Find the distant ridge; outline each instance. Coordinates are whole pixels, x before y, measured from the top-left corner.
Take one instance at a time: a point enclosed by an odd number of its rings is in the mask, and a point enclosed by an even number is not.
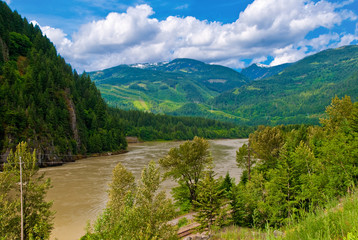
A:
[[[293,124],[298,123],[319,124],[319,118],[323,116],[325,108],[336,94],[340,96],[349,95],[355,100],[358,96],[358,46],[352,45],[334,49],[330,49],[307,57],[297,62],[270,67],[254,64],[244,69],[239,73],[234,70],[223,66],[207,64],[197,60],[184,58],[162,63],[124,65],[89,73],[109,105],[125,109],[136,109],[156,113],[163,113],[175,115],[198,116],[247,124]]]
[[[353,101],[356,101],[358,96],[358,45],[351,45],[333,49],[329,49],[307,57],[297,62],[285,67],[285,69],[277,74],[267,78],[253,81],[246,85],[221,94],[211,101],[210,103],[217,108],[232,114],[236,113],[241,116],[250,119],[251,123],[262,124],[269,124],[273,125],[277,124],[300,123],[318,124],[319,118],[323,116],[325,109],[330,103],[332,98],[336,95],[342,97],[345,95],[351,96]]]
[[[293,63],[288,63],[284,64],[271,67],[267,65],[259,64],[253,64],[248,67],[243,69],[241,72],[241,73],[249,79],[252,80],[257,80],[270,77],[277,74],[281,72],[292,64]]]

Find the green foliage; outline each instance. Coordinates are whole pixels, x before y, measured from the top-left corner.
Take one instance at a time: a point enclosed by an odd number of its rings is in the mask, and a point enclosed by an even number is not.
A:
[[[119,120],[110,114],[106,105],[95,85],[86,74],[80,76],[58,55],[54,46],[41,32],[38,26],[33,26],[15,12],[11,11],[5,3],[1,2],[0,7],[0,44],[3,49],[9,49],[4,55],[1,51],[0,72],[0,151],[3,154],[11,149],[15,149],[17,143],[26,140],[31,148],[36,148],[41,165],[49,165],[64,161],[73,160],[72,156],[79,154],[96,153],[106,151],[117,151],[126,148],[127,144],[124,138],[123,126],[114,123]]]
[[[356,220],[358,216],[358,202],[356,193],[355,193],[340,200],[340,202],[334,201],[329,202],[325,207],[314,212],[309,213],[300,221],[296,222],[291,226],[285,228],[285,236],[279,239],[288,239],[293,240],[298,239],[302,240],[309,239],[357,239],[357,233],[358,225]]]
[[[110,108],[109,110],[110,114],[116,119],[116,125],[123,126],[124,132],[127,136],[136,136],[145,141],[162,140],[187,140],[192,139],[196,136],[213,139],[214,138],[243,138],[248,137],[249,133],[254,131],[254,127],[239,126],[232,123],[228,123],[196,117],[176,117],[158,114],[148,113],[137,111],[128,111]]]
[[[281,126],[275,127],[260,127],[255,133],[251,134],[249,140],[253,155],[258,159],[252,170],[251,180],[244,179],[239,185],[233,188],[231,202],[234,220],[239,225],[263,228],[267,226],[280,227],[288,225],[304,216],[308,212],[314,212],[318,208],[324,206],[328,199],[336,199],[352,191],[358,180],[357,150],[358,144],[358,134],[354,127],[355,119],[356,104],[353,105],[349,97],[340,98],[334,98],[331,105],[327,109],[327,118],[320,120],[324,123],[323,127],[301,127],[292,129]],[[246,145],[238,153],[238,158],[244,163],[248,153]]]
[[[15,32],[10,32],[9,35],[10,41],[9,50],[9,54],[16,60],[18,56],[26,56],[32,44],[30,40],[26,35]]]
[[[134,184],[133,174],[129,172],[119,163],[113,171],[113,180],[111,186],[109,197],[109,202],[104,212],[98,219],[92,229],[89,228],[86,235],[80,239],[176,239],[175,227],[168,224],[174,215],[174,207],[169,199],[166,199],[164,191],[157,193],[161,180],[159,170],[152,160],[147,167],[143,169],[142,173],[141,180],[137,187]]]
[[[49,239],[53,224],[52,222],[54,214],[51,210],[52,202],[45,201],[45,197],[48,190],[51,186],[50,179],[45,179],[43,174],[38,173],[37,161],[35,151],[31,154],[26,143],[22,142],[17,147],[15,152],[11,151],[4,166],[4,171],[0,175],[0,204],[1,208],[0,221],[1,219],[0,235],[8,239],[17,239],[20,234],[20,189],[18,185],[20,181],[20,167],[19,160],[21,157],[22,165],[23,194],[24,212],[24,239]]]
[[[189,221],[188,220],[186,217],[184,217],[180,219],[179,220],[177,225],[179,229],[180,228],[187,225]]]
[[[193,141],[188,141],[182,144],[177,148],[173,148],[169,151],[167,156],[159,160],[160,165],[166,170],[165,176],[170,177],[177,181],[182,182],[188,187],[190,194],[190,203],[197,199],[197,188],[199,181],[203,178],[204,171],[207,166],[212,163],[212,159],[210,155],[209,148],[209,144],[204,138],[194,137]]]
[[[231,219],[229,213],[230,209],[230,205],[227,203],[224,189],[221,188],[221,185],[218,179],[214,179],[214,175],[213,171],[208,171],[203,179],[199,182],[197,192],[198,190],[197,198],[194,202],[196,212],[195,219],[200,225],[198,228],[199,232],[208,229],[210,234],[212,230],[217,229],[229,224]]]
[[[172,189],[171,194],[172,196],[175,200],[175,206],[179,208],[181,213],[186,213],[193,209],[190,193],[189,187],[187,185],[184,180],[179,180],[178,183],[180,185],[173,188]]]

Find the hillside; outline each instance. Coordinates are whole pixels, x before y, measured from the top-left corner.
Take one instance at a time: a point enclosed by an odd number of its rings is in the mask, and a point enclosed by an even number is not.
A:
[[[278,74],[291,65],[293,65],[290,63],[280,65],[271,67],[269,66],[264,66],[256,64],[253,64],[248,67],[243,69],[241,72],[241,74],[242,74],[251,80],[257,80],[270,77],[275,75]]]
[[[223,92],[233,88],[241,86],[247,83],[247,79],[239,73],[227,67],[206,64],[202,62],[190,59],[177,59],[168,63],[150,64],[122,65],[112,68],[89,73],[104,98],[109,105],[119,107],[123,109],[135,109],[157,113],[167,113],[177,115],[183,115],[178,113],[187,108],[186,105],[194,104],[203,111],[198,113],[194,116],[214,116],[218,115],[210,113],[210,107],[204,103]]]
[[[26,141],[31,148],[36,148],[39,161],[43,165],[59,164],[63,161],[72,161],[75,155],[106,151],[114,151],[125,149],[127,145],[123,133],[123,127],[112,123],[114,119],[109,113],[106,105],[96,87],[86,75],[79,76],[57,53],[54,46],[42,33],[39,27],[31,25],[17,13],[12,11],[4,2],[0,2],[0,135],[0,141],[1,161],[5,160],[8,153],[21,141]]]
[[[250,119],[250,123],[255,124],[273,124],[304,123],[317,124],[320,117],[322,117],[326,106],[336,94],[340,97],[346,95],[350,95],[355,102],[358,95],[358,46],[354,45],[339,48],[326,50],[311,56],[309,56],[293,64],[278,74],[269,78],[254,81],[242,87],[223,93],[210,102],[217,108],[237,116]]]

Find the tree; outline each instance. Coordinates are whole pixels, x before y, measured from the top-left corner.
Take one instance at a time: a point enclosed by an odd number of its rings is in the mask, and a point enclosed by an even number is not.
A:
[[[353,104],[350,97],[346,96],[341,99],[339,99],[336,95],[332,100],[330,105],[326,108],[326,113],[328,114],[328,118],[322,119],[320,119],[321,124],[325,126],[327,128],[334,130],[338,127],[343,123],[348,120],[352,112],[353,106]]]
[[[99,217],[94,226],[94,230],[88,229],[87,234],[81,239],[139,239],[177,239],[174,226],[167,223],[174,217],[175,210],[171,200],[166,198],[164,191],[157,193],[161,181],[160,172],[152,160],[147,167],[143,169],[140,183],[135,187],[133,174],[127,170],[119,163],[113,171],[113,178],[109,195],[109,202],[103,214]]]
[[[195,219],[200,225],[197,229],[201,231],[207,229],[208,229],[209,233],[214,229],[227,225],[231,222],[230,215],[229,216],[230,206],[226,198],[224,189],[221,188],[220,182],[216,179],[214,179],[214,175],[213,171],[208,171],[205,175],[204,179],[199,183],[198,187],[198,191],[197,200],[194,200],[194,204],[196,208],[197,214],[195,215]]]
[[[251,134],[249,140],[251,149],[252,148],[254,156],[260,159],[264,169],[268,169],[276,164],[282,147],[284,143],[284,137],[279,127],[268,127],[260,126],[258,130]]]
[[[251,176],[251,170],[252,166],[256,163],[256,159],[252,158],[251,155],[250,142],[248,145],[244,144],[243,145],[243,146],[239,148],[239,151],[236,151],[236,158],[237,166],[242,169],[246,170],[248,175],[248,179],[250,182]]]
[[[200,180],[203,176],[203,173],[208,164],[212,163],[212,159],[210,155],[209,144],[204,138],[194,137],[193,141],[188,141],[181,145],[177,148],[171,148],[167,156],[159,160],[160,165],[167,171],[165,176],[170,177],[177,181],[183,181],[188,188],[190,193],[190,202],[196,200],[197,196],[197,185]]]
[[[21,157],[22,165],[23,197],[24,221],[24,239],[49,239],[53,226],[52,219],[53,221],[54,212],[50,210],[52,203],[45,201],[45,197],[48,190],[51,186],[50,179],[45,179],[43,174],[39,174],[37,164],[36,153],[34,150],[31,154],[27,146],[27,143],[22,142],[17,145],[15,152],[11,151],[4,166],[4,171],[1,175],[1,185],[0,204],[4,209],[4,213],[14,210],[16,212],[6,216],[1,216],[1,220],[6,219],[6,221],[2,223],[3,227],[0,228],[0,236],[7,236],[6,239],[17,239],[20,234],[21,229],[20,228],[20,189],[18,185],[20,181],[20,167],[19,160]],[[4,185],[4,178],[6,182]]]
[[[129,196],[134,195],[135,193],[136,188],[135,183],[135,179],[132,173],[133,172],[128,171],[121,163],[118,163],[115,168],[114,167],[113,174],[112,183],[110,184],[109,197],[108,205],[111,210],[115,213],[119,213],[123,210],[122,208],[124,207]]]

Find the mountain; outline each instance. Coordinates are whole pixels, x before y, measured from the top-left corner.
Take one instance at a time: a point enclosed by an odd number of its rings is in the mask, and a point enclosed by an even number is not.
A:
[[[203,116],[210,115],[210,107],[205,103],[210,99],[212,99],[221,93],[234,88],[239,87],[247,83],[247,78],[241,74],[229,68],[221,66],[206,64],[202,62],[190,59],[176,59],[168,63],[148,64],[122,65],[100,71],[90,72],[89,74],[104,98],[109,105],[119,107],[125,109],[135,109],[159,113],[169,113],[175,115],[177,110],[180,110],[188,104],[195,104],[204,111],[196,116]]]
[[[182,116],[197,116],[252,125],[259,124],[293,124],[300,123],[317,124],[325,109],[335,95],[341,96],[350,95],[355,100],[358,95],[358,46],[354,45],[339,48],[326,50],[307,57],[295,63],[269,67],[253,65],[243,70],[241,74],[231,69],[221,66],[207,64],[191,59],[176,59],[167,63],[123,65],[100,71],[89,73],[108,104],[126,109],[137,109],[157,113],[164,113]]]
[[[0,162],[5,160],[10,150],[15,148],[20,141],[26,141],[31,148],[36,148],[39,161],[43,165],[51,165],[74,160],[75,156],[106,151],[115,151],[125,149],[127,145],[124,136],[124,128],[116,118],[108,112],[108,108],[94,84],[87,75],[80,76],[58,55],[54,46],[42,33],[39,27],[31,25],[17,13],[12,11],[2,0],[0,6],[0,145],[1,157]]]
[[[278,74],[265,79],[257,80],[243,86],[221,94],[210,102],[214,107],[245,119],[250,119],[250,124],[273,124],[304,123],[317,124],[323,115],[326,106],[330,104],[331,99],[336,95],[340,97],[346,95],[351,96],[354,102],[358,96],[358,45],[352,45],[333,49],[329,49],[307,57],[291,65]]]
[[[291,65],[293,63],[287,63],[285,64],[279,65],[271,67],[257,64],[253,64],[248,67],[243,69],[241,72],[241,73],[249,79],[252,80],[257,80],[270,77],[274,75],[278,74]]]
[[[165,72],[177,73],[182,74],[186,76],[191,79],[195,80],[206,86],[207,88],[216,92],[222,92],[247,83],[247,79],[241,74],[234,70],[230,68],[218,65],[206,64],[202,62],[192,59],[182,58],[180,59],[176,59],[168,63],[162,64],[150,65],[149,69]]]

